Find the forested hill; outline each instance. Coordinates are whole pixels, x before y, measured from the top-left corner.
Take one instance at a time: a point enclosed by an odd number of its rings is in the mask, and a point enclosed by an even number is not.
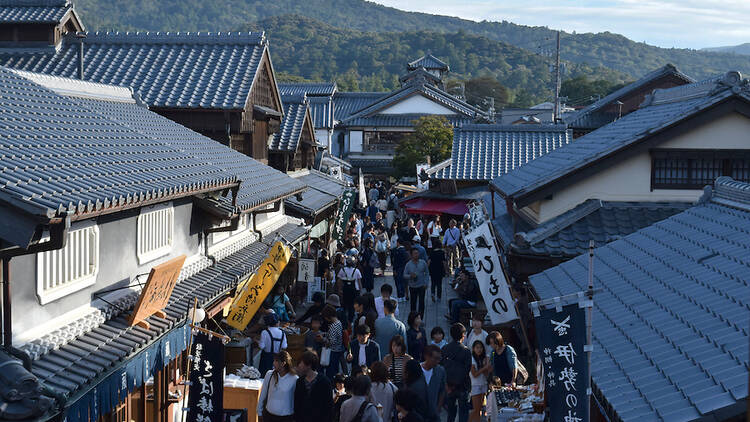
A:
[[[100,0],[74,0],[88,28],[95,30],[116,29],[125,30],[202,31],[223,31],[240,29],[250,22],[281,15],[295,14],[313,18],[337,27],[362,31],[385,32],[424,31],[452,33],[462,32],[504,42],[537,53],[541,44],[549,51],[554,32],[546,27],[529,27],[506,22],[475,22],[452,17],[402,11],[362,0],[162,0],[134,0],[122,1]],[[666,63],[673,63],[682,71],[699,79],[734,69],[748,73],[750,69],[750,56],[684,49],[666,49],[632,41],[620,35],[605,32],[596,34],[562,34],[562,58],[571,62],[611,68],[635,78]]]
[[[482,75],[492,75],[511,90],[511,102],[527,105],[536,102],[548,100],[551,94],[552,80],[547,58],[501,42],[463,32],[451,34],[426,32],[370,33],[337,28],[309,18],[298,16],[281,16],[269,18],[249,25],[243,29],[265,30],[268,35],[275,69],[288,75],[298,75],[311,80],[336,80],[341,90],[357,90],[376,91],[389,90],[399,86],[398,77],[406,73],[406,63],[429,51],[450,64],[452,76],[466,79]],[[595,79],[622,81],[626,76],[603,68],[593,69],[585,65],[571,64],[569,68],[570,75],[585,75]]]

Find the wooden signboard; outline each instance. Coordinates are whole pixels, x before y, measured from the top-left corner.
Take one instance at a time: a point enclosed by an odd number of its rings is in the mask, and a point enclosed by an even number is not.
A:
[[[142,291],[136,306],[129,320],[130,326],[139,325],[149,329],[149,324],[144,320],[152,315],[156,315],[162,318],[167,318],[163,310],[167,304],[181,272],[186,256],[182,255],[152,268],[145,286]]]
[[[227,324],[241,331],[246,327],[276,283],[276,282],[291,258],[291,250],[281,242],[276,242],[269,251],[269,255],[263,262],[254,275],[246,282],[242,286],[241,290],[238,290],[227,317]]]

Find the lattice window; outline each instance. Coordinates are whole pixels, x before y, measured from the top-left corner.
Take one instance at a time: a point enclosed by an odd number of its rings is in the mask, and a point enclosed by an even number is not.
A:
[[[95,283],[99,267],[99,231],[97,226],[92,224],[87,227],[71,230],[67,234],[66,246],[61,249],[37,253],[37,294],[42,305],[53,301],[92,285]]]
[[[174,241],[174,210],[172,204],[168,203],[149,207],[142,208],[139,216],[137,220],[137,257],[140,264],[146,263],[169,253],[172,249]]]
[[[750,151],[744,150],[660,150],[652,151],[652,189],[699,189],[711,184],[720,176],[728,176],[744,182],[750,182]]]

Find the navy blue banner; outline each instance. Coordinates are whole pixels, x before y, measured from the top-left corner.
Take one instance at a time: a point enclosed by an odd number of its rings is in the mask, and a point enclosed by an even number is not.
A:
[[[219,338],[209,338],[206,334],[199,332],[193,336],[193,350],[189,376],[190,384],[188,399],[188,414],[187,421],[204,422],[223,422],[223,375],[225,362],[224,357],[224,345]]]
[[[97,419],[101,415],[109,413],[131,392],[140,386],[157,371],[161,369],[186,349],[187,343],[188,328],[185,324],[173,329],[110,372],[108,375],[66,408],[64,422],[86,422]]]
[[[589,376],[588,357],[589,352],[583,351],[586,344],[586,307],[579,307],[578,302],[570,305],[562,306],[559,313],[554,306],[545,309],[540,307],[539,316],[535,317],[538,351],[544,367],[544,380],[546,396],[551,422],[589,422],[587,389]]]

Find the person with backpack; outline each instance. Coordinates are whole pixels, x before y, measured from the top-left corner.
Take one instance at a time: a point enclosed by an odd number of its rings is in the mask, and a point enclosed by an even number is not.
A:
[[[369,401],[371,389],[371,380],[367,375],[361,374],[354,378],[352,385],[352,397],[345,401],[341,406],[339,422],[383,422],[375,405]]]
[[[385,275],[385,271],[387,264],[387,259],[390,247],[390,244],[388,240],[387,233],[383,230],[377,237],[377,241],[375,245],[375,251],[377,255],[379,263],[379,267],[381,271],[381,275]]]
[[[362,275],[360,271],[356,266],[356,258],[352,256],[346,258],[346,262],[345,267],[341,268],[336,275],[339,295],[343,300],[343,307],[346,312],[346,321],[347,325],[351,322],[354,317],[354,299],[358,296],[361,289]]]
[[[460,323],[454,323],[449,330],[452,338],[452,342],[442,348],[442,360],[441,364],[445,370],[446,374],[446,399],[448,414],[447,422],[454,422],[458,413],[458,422],[467,422],[469,414],[469,392],[471,383],[470,379],[470,375],[472,360],[471,352],[463,343],[466,333],[465,327]]]
[[[279,319],[277,314],[272,312],[264,316],[264,322],[267,328],[262,331],[258,345],[261,351],[258,367],[259,372],[263,374],[272,369],[274,356],[281,351],[288,348],[286,334],[279,328]]]
[[[374,272],[376,267],[378,267],[379,263],[377,255],[374,249],[373,250],[374,237],[364,240],[364,245],[360,255],[361,256],[362,286],[370,294],[374,288]]]
[[[371,367],[372,395],[374,399],[382,408],[382,417],[385,422],[398,422],[397,411],[394,404],[394,397],[398,389],[389,379],[389,370],[383,361],[375,361]]]

